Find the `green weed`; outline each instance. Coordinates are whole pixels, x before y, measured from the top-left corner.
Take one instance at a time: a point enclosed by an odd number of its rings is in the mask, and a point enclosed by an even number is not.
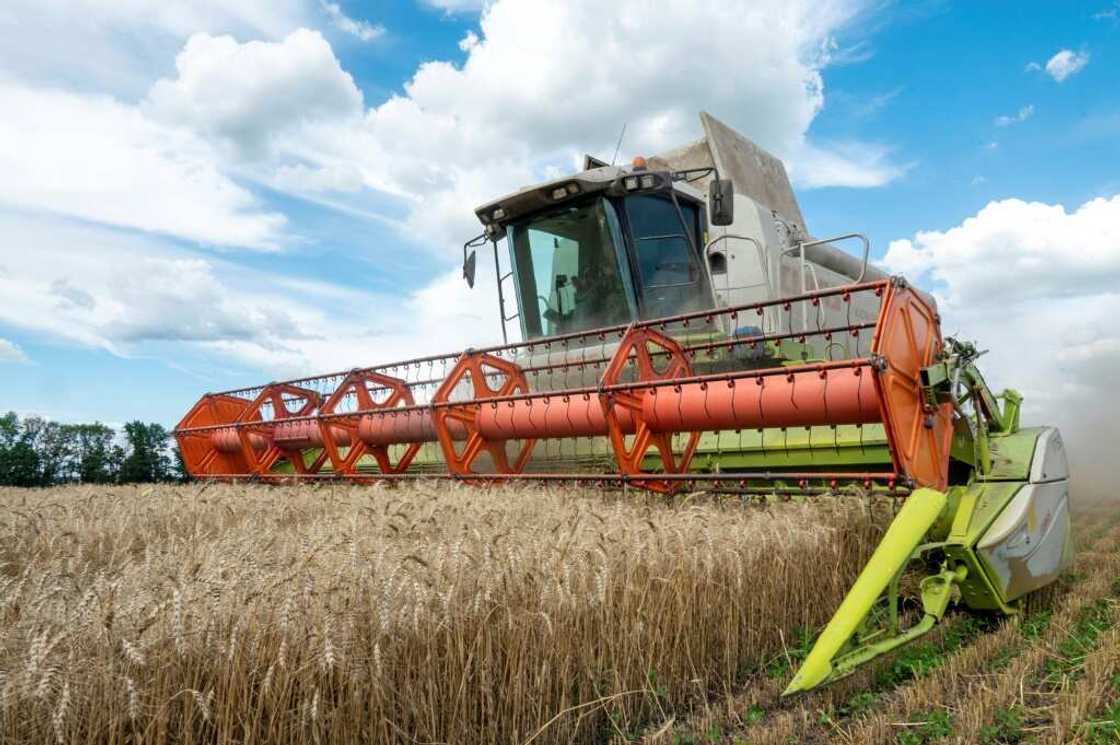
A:
[[[766,666],[766,675],[772,679],[781,679],[789,676],[794,668],[807,656],[813,645],[814,635],[811,629],[803,627],[795,629],[792,640],[792,644],[785,649],[784,653],[773,658]]]
[[[924,745],[948,737],[952,734],[952,719],[947,711],[939,709],[929,714],[920,727],[908,730],[899,734],[896,741],[898,745]]]
[[[1060,676],[1076,677],[1086,653],[1093,648],[1100,634],[1111,626],[1111,609],[1108,599],[1100,599],[1082,609],[1078,615],[1070,632],[1056,647],[1057,656],[1046,661],[1044,668],[1044,677],[1048,679]]]
[[[1120,702],[1117,702],[1104,712],[1103,718],[1089,722],[1084,727],[1085,741],[1086,745],[1113,745],[1120,740]],[[1120,685],[1116,686],[1120,690]]]
[[[1027,639],[1035,639],[1042,635],[1050,625],[1053,610],[1047,609],[1031,614],[1023,619],[1020,625],[1020,632],[1023,637]]]
[[[742,717],[743,721],[749,725],[755,724],[763,720],[766,715],[765,709],[756,703],[746,709]]]
[[[994,722],[981,728],[979,735],[979,745],[1013,745],[1022,741],[1024,736],[1023,727],[1022,713],[1018,707],[1014,706],[1005,709],[1001,709],[996,712]]]

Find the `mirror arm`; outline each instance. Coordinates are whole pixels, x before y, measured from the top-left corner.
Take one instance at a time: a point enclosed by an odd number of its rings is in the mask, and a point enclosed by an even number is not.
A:
[[[671,181],[680,181],[691,182],[708,175],[713,175],[717,181],[719,178],[718,168],[714,166],[671,172]]]
[[[484,246],[488,237],[492,244],[494,256],[494,264],[499,304],[499,315],[502,327],[503,344],[508,344],[507,319],[505,312],[505,302],[503,286],[503,278],[499,262],[498,239],[492,231],[487,231],[464,243],[463,250],[464,259],[463,266],[463,275],[469,287],[473,289],[474,285],[477,256],[476,249]]]

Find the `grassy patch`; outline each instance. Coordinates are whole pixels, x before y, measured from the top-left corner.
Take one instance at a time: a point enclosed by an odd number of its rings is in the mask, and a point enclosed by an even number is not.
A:
[[[1113,745],[1120,740],[1120,702],[1117,702],[1104,712],[1103,717],[1089,722],[1084,727],[1085,745]]]
[[[993,629],[995,621],[970,615],[945,628],[940,639],[920,641],[904,646],[896,655],[876,676],[868,689],[855,694],[846,701],[820,714],[821,724],[834,724],[845,719],[861,716],[874,709],[881,699],[882,692],[927,675],[942,665],[948,657],[983,633]],[[936,712],[930,715],[931,727],[935,730],[940,728],[945,712]],[[915,731],[902,734],[913,736],[920,736]],[[906,742],[925,742],[920,739]]]
[[[1052,609],[1044,609],[1025,617],[1020,624],[1020,632],[1023,637],[1027,639],[1035,639],[1041,636],[1049,626],[1052,618]]]
[[[843,717],[857,716],[865,713],[873,709],[880,699],[880,694],[873,691],[864,691],[855,695],[846,702],[837,708],[837,714]]]
[[[910,680],[923,677],[943,664],[945,658],[976,638],[982,632],[991,630],[994,625],[993,621],[977,616],[970,616],[949,627],[939,642],[929,641],[920,641],[904,647],[891,664],[878,674],[875,685],[879,689],[893,687]]]
[[[1104,710],[1102,715],[1084,724],[1082,731],[1086,745],[1105,745],[1120,742],[1120,700],[1115,700]],[[1116,674],[1111,678],[1110,682],[1114,700],[1120,693],[1120,674]]]
[[[1014,706],[999,710],[995,713],[994,722],[981,728],[979,735],[979,745],[1012,745],[1022,742],[1024,737],[1022,712],[1019,707]]]
[[[1069,634],[1059,643],[1055,651],[1057,656],[1047,660],[1043,668],[1044,679],[1053,683],[1055,678],[1062,677],[1076,678],[1086,653],[1093,649],[1100,635],[1112,625],[1110,601],[1102,598],[1084,607],[1078,615]]]
[[[783,653],[775,657],[765,665],[766,675],[771,679],[782,679],[790,676],[793,669],[803,661],[812,648],[815,635],[811,629],[802,627],[795,629],[791,644],[787,646]]]
[[[951,715],[946,711],[939,709],[929,714],[920,726],[901,732],[896,739],[897,745],[924,745],[950,736],[953,732]]]

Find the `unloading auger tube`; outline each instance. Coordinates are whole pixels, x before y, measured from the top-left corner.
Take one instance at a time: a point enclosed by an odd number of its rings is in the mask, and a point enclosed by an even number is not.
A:
[[[848,674],[856,667],[929,631],[954,599],[973,609],[1012,613],[1018,597],[1053,580],[1068,557],[1068,479],[1060,438],[1052,428],[1019,429],[1017,393],[1004,391],[1002,410],[973,364],[976,348],[941,338],[936,311],[899,277],[762,302],[705,311],[205,395],[193,406],[174,431],[187,469],[195,478],[276,481],[333,479],[360,482],[446,478],[481,484],[522,480],[611,483],[664,492],[698,486],[757,493],[884,492],[907,497],[876,551],[786,691],[806,691]],[[880,302],[876,321],[804,329],[802,310],[827,304],[834,316],[868,293]],[[900,607],[898,580],[913,560],[938,568],[921,582],[921,611]]]

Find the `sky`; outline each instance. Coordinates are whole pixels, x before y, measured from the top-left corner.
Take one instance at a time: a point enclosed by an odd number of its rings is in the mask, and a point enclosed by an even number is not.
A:
[[[1024,390],[1027,420],[1059,423],[1095,453],[1120,432],[1109,400],[1120,356],[1120,1],[978,3],[944,0],[771,0],[670,3],[524,0],[401,0],[397,3],[311,0],[8,0],[0,10],[0,385],[0,408],[67,421],[146,419],[172,426],[201,393],[480,344],[501,338],[491,265],[484,259],[473,292],[458,277],[463,242],[480,232],[472,208],[520,186],[572,171],[585,152],[610,158],[624,124],[621,158],[667,149],[701,136],[696,112],[708,110],[785,160],[810,231],[819,237],[862,230],[872,238],[874,260],[936,293],[948,332],[980,341],[990,382]]]

